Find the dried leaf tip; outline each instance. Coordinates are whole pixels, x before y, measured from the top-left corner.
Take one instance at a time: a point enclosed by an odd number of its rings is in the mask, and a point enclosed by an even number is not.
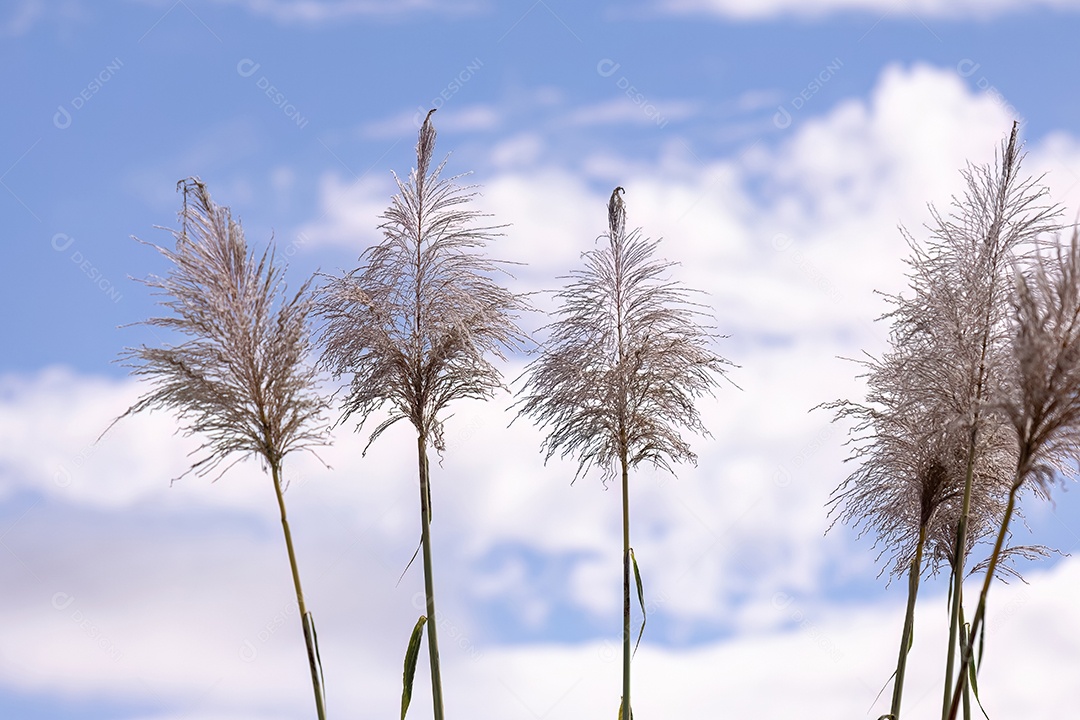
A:
[[[434,150],[436,138],[436,132],[431,119],[432,115],[436,112],[437,108],[432,108],[428,113],[420,129],[417,147],[417,174],[421,183],[427,175]]]
[[[621,196],[625,191],[621,186],[617,186],[613,191],[609,200],[608,207],[609,230],[611,238],[613,242],[625,234],[625,205]]]

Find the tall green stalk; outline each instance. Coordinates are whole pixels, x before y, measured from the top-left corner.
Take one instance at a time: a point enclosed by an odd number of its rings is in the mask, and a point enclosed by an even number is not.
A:
[[[328,279],[319,309],[325,321],[323,363],[335,376],[352,375],[352,381],[343,402],[344,418],[356,414],[364,421],[377,409],[389,404],[389,416],[371,432],[369,444],[398,420],[407,419],[417,431],[426,614],[415,626],[406,655],[401,714],[407,712],[422,628],[427,625],[434,712],[436,720],[444,717],[432,572],[430,472],[427,454],[428,442],[439,452],[445,449],[441,416],[450,402],[467,398],[485,400],[506,389],[493,360],[504,359],[504,351],[518,349],[527,339],[516,323],[517,314],[526,307],[523,298],[496,283],[493,277],[503,271],[503,263],[488,259],[481,253],[488,241],[501,234],[498,227],[480,224],[488,216],[469,206],[476,193],[441,175],[445,162],[432,165],[436,136],[431,110],[419,131],[416,148],[416,165],[407,179],[396,178],[398,190],[381,219],[382,241],[368,248],[361,257],[364,265],[342,277]]]
[[[1010,491],[1007,503],[979,596],[978,606],[961,653],[960,674],[952,697],[947,716],[948,720],[955,720],[961,698],[967,685],[969,666],[973,661],[973,648],[984,618],[987,597],[990,585],[996,571],[1008,531],[1015,505],[1016,494],[1022,485],[1022,481],[1017,481]]]
[[[943,719],[948,716],[953,695],[954,660],[960,628],[962,588],[971,514],[971,500],[982,407],[987,399],[987,383],[991,370],[990,363],[1000,364],[991,357],[992,335],[999,332],[1005,317],[1003,309],[1006,300],[1007,262],[1009,256],[1023,241],[1035,239],[1039,232],[1054,228],[1046,222],[1056,212],[1051,208],[1031,208],[1032,204],[1040,198],[1044,191],[1033,191],[1031,181],[1016,183],[1020,160],[1018,137],[1018,123],[1014,122],[1010,136],[1001,158],[1000,168],[996,174],[984,173],[985,184],[972,194],[971,201],[982,201],[988,210],[983,238],[975,238],[982,244],[973,248],[978,254],[985,253],[986,261],[973,266],[971,271],[985,273],[985,297],[975,297],[974,301],[981,304],[979,316],[980,347],[971,408],[973,413],[961,515],[958,522],[956,546],[954,550],[952,602],[950,610],[950,628],[943,699]],[[973,287],[980,287],[979,277]],[[963,664],[959,672],[964,676]]]
[[[307,610],[301,585],[291,533],[287,518],[280,478],[279,462],[271,462],[271,471],[287,548],[291,572],[294,584],[307,650],[318,719],[325,720],[324,697],[324,690],[322,686],[321,667],[311,617]]]
[[[1043,494],[1048,493],[1050,484],[1062,474],[1075,474],[1075,459],[1080,453],[1080,231],[1075,230],[1069,248],[1058,245],[1056,259],[1038,255],[1026,270],[1018,274],[1012,301],[1016,311],[1012,351],[1015,362],[1009,384],[1000,401],[1001,411],[1012,425],[1018,450],[1014,474],[992,552],[989,559],[975,614],[962,647],[960,676],[953,694],[947,718],[953,720],[974,671],[974,645],[981,636],[990,585],[1006,553],[1005,545],[1019,490],[1029,481],[1034,482]]]
[[[419,471],[422,531],[422,546],[425,592],[428,636],[429,659],[430,665],[433,703],[435,720],[443,720],[443,701],[437,635],[437,625],[433,584],[430,533],[431,508],[430,501],[429,466],[425,438],[419,434],[417,442]]]
[[[961,513],[958,520],[956,542],[951,570],[952,589],[951,594],[949,633],[946,661],[946,668],[944,685],[942,718],[947,716],[952,698],[952,679],[954,675],[955,658],[962,611],[963,568],[967,541],[967,527],[970,510],[977,436],[977,425],[973,424],[971,434],[965,479]]]
[[[959,676],[945,717],[954,720],[963,696],[965,704],[965,714],[969,712],[969,687],[974,684],[974,646],[981,634],[990,585],[1006,553],[1005,544],[1019,491],[1026,481],[1033,479],[1045,493],[1054,477],[1072,464],[1080,449],[1080,293],[1080,237],[1074,231],[1070,249],[1058,246],[1056,262],[1039,254],[1031,258],[1034,262],[1017,275],[1012,300],[1015,311],[1011,351],[1013,362],[1008,384],[997,399],[999,409],[1014,429],[1017,450],[1015,470],[980,593],[975,615],[962,643]],[[1012,175],[1012,165],[1007,163],[1002,194]]]
[[[630,562],[628,481],[628,471],[625,450],[621,458],[623,546],[624,566],[623,643],[622,720],[631,720],[632,716],[631,695],[631,645],[630,641],[631,623]]]
[[[620,243],[612,243],[614,292],[612,296],[616,335],[616,353],[617,363],[615,375],[618,407],[616,413],[618,428],[618,440],[621,481],[624,583],[622,696],[620,720],[630,720],[632,716],[631,693],[631,661],[630,638],[631,615],[629,519],[627,410],[629,399],[628,395],[629,385],[627,362],[628,352],[625,328],[625,281],[626,269],[624,257],[625,247]],[[614,228],[609,226],[609,230],[619,230],[618,219]],[[619,189],[612,196],[618,200]],[[618,206],[616,201],[616,215]]]
[[[963,691],[963,716],[964,720],[971,720],[971,682],[965,684]],[[962,647],[966,646],[968,639],[968,635],[969,627],[965,620],[963,610],[961,605],[960,629],[960,642]]]
[[[905,678],[907,657],[912,644],[915,606],[919,587],[922,565],[922,557],[926,536],[926,526],[922,525],[915,554],[912,560],[909,573],[908,594],[905,622],[903,627],[890,713],[893,720],[899,720],[903,688]]]
[[[261,456],[271,471],[304,635],[319,720],[325,720],[323,678],[313,620],[306,607],[284,501],[281,475],[283,458],[292,452],[329,443],[329,429],[322,417],[330,402],[316,391],[316,370],[305,362],[311,348],[307,319],[315,304],[305,282],[295,295],[286,295],[283,267],[275,265],[272,247],[259,254],[249,251],[239,221],[233,219],[230,210],[213,203],[204,184],[194,177],[177,184],[184,197],[180,231],[175,232],[176,250],[156,247],[174,266],[166,278],[152,276],[144,283],[165,298],[159,303],[171,311],[171,315],[149,319],[146,324],[181,334],[185,341],[161,348],[144,346],[126,351],[137,375],[151,379],[155,386],[124,414],[128,415],[147,409],[169,409],[178,413],[185,435],[197,434],[203,439],[189,472],[209,473],[233,453]]]
[[[947,718],[955,687],[956,659],[962,627],[964,565],[971,547],[993,533],[1015,459],[1015,444],[999,411],[999,390],[1009,386],[1006,376],[1013,364],[1008,345],[1008,296],[1015,258],[1037,244],[1042,233],[1056,229],[1056,207],[1042,205],[1046,192],[1035,180],[1019,180],[1018,127],[1016,123],[995,166],[969,167],[963,174],[968,186],[963,198],[952,201],[956,211],[945,218],[930,208],[936,222],[931,241],[924,247],[905,232],[913,254],[909,260],[911,297],[889,296],[896,308],[884,316],[893,319],[891,350],[881,360],[866,361],[869,389],[866,406],[845,401],[825,405],[838,410],[838,417],[855,418],[853,459],[862,459],[862,466],[837,489],[831,502],[841,507],[841,519],[872,528],[883,547],[897,549],[898,562],[891,574],[909,573],[909,594],[916,589],[910,578],[909,547],[918,540],[935,568],[948,556],[950,564],[949,634],[941,718]],[[930,487],[920,478],[922,459],[928,453],[939,456],[945,474],[942,482]],[[898,715],[906,643],[903,639],[892,713]],[[935,516],[925,538],[914,520],[917,503],[922,503],[922,523]],[[942,511],[927,514],[927,501]]]
[[[644,460],[670,471],[670,462],[697,461],[678,429],[682,428],[705,433],[694,400],[712,390],[729,363],[709,349],[714,336],[700,324],[700,307],[690,300],[691,292],[666,277],[671,264],[651,258],[658,242],[643,239],[639,231],[626,232],[623,187],[616,187],[609,198],[607,244],[582,254],[586,269],[572,272],[569,284],[556,296],[562,301],[540,358],[531,363],[519,415],[531,415],[549,430],[543,446],[548,459],[557,452],[578,457],[578,476],[594,465],[602,466],[606,479],[621,473],[623,532],[623,675],[620,719],[631,720],[630,694],[630,570],[633,563],[639,602],[644,606],[640,575],[629,541],[628,471]]]

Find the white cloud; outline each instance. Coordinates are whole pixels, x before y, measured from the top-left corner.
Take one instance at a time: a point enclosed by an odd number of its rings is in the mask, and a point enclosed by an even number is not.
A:
[[[452,132],[472,132],[489,130],[500,127],[503,122],[503,116],[497,108],[484,104],[472,104],[439,111],[435,119],[438,130]],[[415,140],[417,133],[430,109],[429,105],[418,105],[416,109],[399,113],[384,119],[369,122],[360,128],[361,135],[367,138],[382,139],[390,138]],[[445,102],[436,97],[432,104],[440,108]]]
[[[5,686],[69,699],[112,698],[161,707],[164,713],[145,717],[279,718],[309,715],[311,703],[303,646],[280,538],[237,525],[234,518],[183,517],[167,522],[152,512],[143,516],[107,513],[68,525],[64,536],[47,543],[31,541],[17,528],[4,538],[20,554],[33,545],[40,581],[11,585],[0,603],[8,640],[20,653],[0,655],[0,670]],[[754,605],[767,622],[727,639],[685,647],[657,645],[650,628],[634,662],[634,703],[638,713],[687,717],[805,717],[811,720],[882,713],[888,697],[870,705],[889,675],[902,617],[901,602],[831,605],[805,601],[777,591]],[[306,511],[293,514],[307,599],[317,621],[331,713],[365,719],[394,713],[399,700],[401,655],[417,610],[410,600],[419,584],[415,573],[395,590],[396,569],[381,566],[364,545],[349,548],[352,538],[318,530],[320,520]],[[441,652],[447,710],[466,716],[571,718],[602,715],[617,703],[619,682],[617,613],[609,613],[606,637],[588,642],[499,644],[484,640],[474,620],[444,606],[440,611]],[[988,618],[987,650],[980,676],[983,703],[992,717],[1053,717],[1066,715],[1074,700],[1067,671],[1080,648],[1080,624],[1065,620],[1074,614],[1069,600],[1080,590],[1080,562],[1069,558],[1051,571],[1032,574],[1031,584],[996,587]],[[945,645],[943,592],[929,589],[919,610],[904,705],[911,717],[929,717],[940,702],[940,649]],[[413,702],[419,712],[430,703],[423,652]],[[64,520],[64,510],[44,508],[28,516],[26,522],[47,526]],[[9,552],[0,554],[0,568],[9,579],[24,577]],[[1048,635],[1046,618],[1062,618]],[[183,527],[198,522],[198,534]]]
[[[313,245],[333,244],[349,249],[354,257],[382,237],[377,227],[382,221],[378,218],[386,209],[391,196],[397,192],[393,178],[381,175],[366,175],[352,181],[342,178],[338,173],[328,172],[319,181],[319,215],[301,227],[297,234]]]
[[[439,127],[445,130],[455,132],[472,132],[489,130],[499,127],[503,121],[501,115],[495,108],[485,105],[469,105],[461,108],[442,113],[439,118]]]
[[[672,120],[681,120],[692,117],[696,114],[696,108],[694,104],[683,101],[663,100],[653,100],[632,86],[624,90],[627,96],[582,107],[570,113],[565,119],[568,124],[578,126],[629,124],[663,128]]]
[[[420,107],[413,111],[404,111],[390,117],[364,124],[360,129],[360,133],[363,137],[378,139],[391,138],[400,139],[415,135],[422,124],[425,113]]]
[[[542,140],[521,134],[492,149],[495,167],[479,205],[512,225],[492,254],[531,263],[518,272],[520,289],[551,287],[603,230],[605,201],[615,183],[625,186],[630,223],[657,237],[677,276],[707,291],[719,332],[732,334],[718,349],[742,366],[731,373],[744,390],[725,387],[700,405],[714,439],[692,439],[701,461],[673,478],[642,468],[632,484],[633,543],[654,609],[636,668],[639,712],[686,717],[863,714],[888,674],[900,623],[897,591],[886,604],[837,605],[826,586],[825,567],[869,565],[869,547],[841,530],[826,537],[825,500],[844,474],[843,429],[809,407],[837,397],[858,397],[855,369],[835,357],[882,349],[884,329],[869,322],[882,310],[872,290],[900,291],[906,250],[894,224],[902,221],[920,237],[928,200],[944,208],[961,185],[958,167],[991,159],[1010,124],[1008,109],[950,69],[888,68],[869,98],[846,100],[822,115],[800,118],[780,140],[733,158],[694,159],[674,140],[653,163],[593,155],[568,168],[543,159]],[[96,446],[92,439],[138,395],[137,385],[52,370],[0,384],[0,498],[36,500],[22,518],[7,518],[0,573],[25,578],[18,592],[0,599],[0,611],[17,647],[34,646],[29,657],[0,656],[0,679],[9,686],[80,695],[93,691],[187,708],[202,696],[199,713],[308,713],[304,662],[272,494],[255,462],[236,467],[215,484],[192,477],[170,488],[167,481],[187,467],[191,442],[175,436],[168,416],[125,419]],[[570,717],[614,711],[618,669],[605,642],[498,644],[507,625],[541,631],[567,613],[618,632],[620,496],[590,475],[570,486],[575,464],[557,458],[542,466],[539,432],[523,420],[508,428],[510,397],[459,404],[447,424],[448,452],[433,468],[434,526],[448,707],[504,717]],[[376,716],[395,711],[401,654],[417,613],[418,567],[393,587],[418,540],[414,436],[404,423],[390,431],[361,459],[364,438],[343,426],[324,455],[332,472],[305,456],[289,460],[289,509],[305,586],[318,621],[333,705]],[[1007,662],[1023,656],[1026,677],[1049,677],[1078,650],[1078,624],[1065,622],[1052,642],[1041,643],[1040,618],[1069,616],[1063,605],[1080,583],[1080,564],[1066,559],[1025,587],[995,588],[983,688],[991,715],[1049,715],[1069,707],[1065,679],[1033,689],[1013,681]],[[369,243],[393,187],[386,179],[345,180],[328,174],[320,184],[320,215],[303,228],[313,242],[339,243],[357,254]],[[909,698],[936,704],[942,599],[931,587],[921,611]],[[1033,144],[1028,169],[1053,168],[1052,188],[1072,187],[1080,156],[1076,139],[1058,132]],[[540,587],[533,565],[565,561],[559,588]],[[243,642],[257,643],[258,662],[241,660]],[[71,615],[77,608],[99,630],[93,635]],[[52,604],[58,591],[77,599],[60,611]],[[111,646],[122,648],[123,663],[107,659]],[[506,376],[516,377],[524,363],[515,358]]]
[[[491,151],[491,163],[501,169],[508,169],[535,164],[541,157],[545,147],[543,137],[536,133],[520,133],[498,143]]]
[[[708,13],[735,20],[761,20],[787,15],[814,17],[840,12],[849,11],[869,13],[950,18],[983,18],[1024,11],[1039,7],[1063,11],[1076,10],[1080,5],[1076,0],[1039,0],[1035,2],[1018,0],[826,0],[666,0],[657,0],[656,7],[664,12],[675,14]]]
[[[624,185],[631,224],[664,239],[659,252],[678,263],[672,273],[708,294],[702,298],[715,315],[717,331],[733,336],[718,343],[722,353],[742,366],[731,374],[744,391],[725,388],[702,408],[716,440],[695,440],[701,466],[680,470],[680,480],[651,479],[636,486],[641,526],[659,528],[638,537],[642,557],[679,557],[658,570],[654,583],[674,598],[669,611],[681,617],[723,623],[738,596],[764,597],[778,589],[818,592],[821,568],[838,552],[839,532],[822,543],[825,501],[844,475],[843,427],[831,425],[827,411],[806,412],[823,401],[861,395],[857,366],[836,359],[884,349],[887,327],[872,321],[886,308],[874,291],[903,291],[906,245],[895,225],[901,222],[922,238],[928,201],[947,211],[951,196],[963,190],[959,167],[989,161],[1012,124],[1008,108],[952,69],[889,66],[868,98],[844,100],[823,115],[803,117],[774,145],[759,144],[738,158],[695,158],[675,139],[654,163],[596,155],[582,158],[577,170],[539,159],[540,139],[520,134],[493,148],[494,174],[484,179],[478,206],[511,225],[492,247],[493,256],[527,264],[514,270],[519,291],[551,289],[602,231],[609,187]],[[481,522],[460,526],[472,558],[498,543],[518,542],[552,553],[579,551],[586,554],[573,571],[573,598],[595,611],[617,602],[617,583],[588,574],[603,565],[618,527],[611,493],[602,493],[594,479],[581,480],[571,493],[530,485],[514,459],[536,452],[535,432],[507,436],[497,415],[484,412],[471,422],[488,429],[459,440],[476,492],[455,511],[455,517],[479,516]],[[1058,134],[1035,147],[1030,162],[1033,173],[1052,161],[1078,168],[1075,140]],[[481,437],[505,436],[504,456],[492,457]],[[733,581],[748,552],[762,572]],[[701,562],[684,548],[712,548]],[[571,478],[574,468],[563,463],[554,477]],[[544,525],[544,517],[561,517],[556,529]],[[541,296],[536,304],[550,309],[550,299]],[[335,236],[331,217],[325,235]]]
[[[1061,204],[1065,213],[1064,220],[1068,222],[1075,222],[1080,208],[1080,141],[1075,137],[1059,130],[1050,134],[1034,147],[1025,147],[1029,154],[1025,160],[1025,168],[1030,172],[1037,175],[1044,175],[1044,181],[1050,192],[1050,200]]]

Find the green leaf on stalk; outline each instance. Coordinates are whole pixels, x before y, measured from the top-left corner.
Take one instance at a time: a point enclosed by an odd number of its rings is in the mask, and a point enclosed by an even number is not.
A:
[[[969,683],[970,689],[976,700],[985,718],[990,719],[979,697],[979,691],[977,683],[977,666],[981,665],[985,624],[980,629],[978,662],[968,662]],[[970,631],[970,624],[965,624],[965,637]]]
[[[302,619],[305,641],[308,647],[309,662],[312,666],[313,676],[317,674],[319,687],[317,691],[325,704],[325,683],[319,650],[317,640],[317,635],[312,614],[308,610]]]
[[[404,661],[403,680],[403,689],[401,701],[401,720],[405,719],[411,698],[415,673],[424,626],[427,618],[421,614],[412,632]]]
[[[986,624],[982,623],[980,627],[978,658],[975,664],[975,668],[981,667],[982,658],[983,656],[985,636],[985,628]]]
[[[976,677],[977,673],[973,665],[969,663],[969,682],[971,691],[975,698],[985,718],[989,720],[989,717],[979,698],[979,692]]]
[[[646,614],[643,597],[643,588],[640,573],[634,552],[631,547],[629,551],[633,566],[637,592],[639,603],[642,613],[642,622],[634,649],[634,655],[636,655],[636,651],[642,637],[646,622]]]

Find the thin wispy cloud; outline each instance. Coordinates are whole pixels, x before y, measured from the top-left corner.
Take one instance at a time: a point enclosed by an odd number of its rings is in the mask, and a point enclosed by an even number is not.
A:
[[[859,13],[869,15],[881,15],[917,20],[921,17],[952,20],[965,18],[982,19],[1025,12],[1036,8],[1068,12],[1080,11],[1080,4],[1074,0],[1037,0],[1030,2],[1019,0],[993,0],[986,2],[971,0],[956,2],[949,0],[813,0],[806,2],[799,0],[766,0],[760,3],[753,0],[658,0],[653,7],[661,12],[675,14],[705,14],[736,21],[757,21],[787,16],[817,18],[840,13]]]

